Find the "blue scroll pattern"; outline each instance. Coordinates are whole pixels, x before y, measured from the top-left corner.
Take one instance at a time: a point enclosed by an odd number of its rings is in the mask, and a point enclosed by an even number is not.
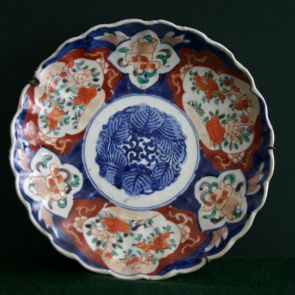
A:
[[[96,162],[99,166],[100,170],[100,176],[119,189],[123,189],[129,196],[136,196],[140,194],[150,194],[156,191],[160,191],[174,182],[181,172],[181,165],[184,161],[186,157],[186,151],[185,136],[182,131],[180,125],[174,117],[158,110],[145,104],[129,107],[114,114],[103,127],[98,137],[96,149]]]

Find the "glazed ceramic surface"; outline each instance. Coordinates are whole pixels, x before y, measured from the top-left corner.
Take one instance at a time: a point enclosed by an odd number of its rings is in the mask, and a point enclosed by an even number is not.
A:
[[[266,105],[247,70],[237,62],[229,51],[200,32],[164,21],[125,20],[114,24],[94,27],[84,34],[61,45],[56,52],[40,65],[31,84],[27,85],[22,92],[20,106],[12,125],[13,146],[11,153],[11,162],[16,175],[18,194],[26,205],[33,223],[49,238],[57,250],[77,260],[88,269],[122,278],[160,279],[196,270],[212,259],[223,255],[250,227],[255,215],[264,203],[273,167],[273,132],[267,117]]]

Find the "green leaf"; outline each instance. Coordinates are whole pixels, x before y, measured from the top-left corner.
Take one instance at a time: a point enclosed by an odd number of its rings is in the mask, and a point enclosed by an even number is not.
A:
[[[149,78],[154,77],[156,75],[157,71],[156,69],[151,72],[149,71],[146,71],[146,76]]]
[[[95,237],[91,240],[93,244],[94,243],[95,243],[99,240]]]
[[[151,35],[147,35],[143,37],[149,42],[147,43],[151,43],[153,41],[153,37]]]
[[[160,231],[158,227],[157,227],[155,228],[154,229],[154,230],[156,234],[160,234]]]
[[[142,234],[138,234],[137,239],[136,240],[140,241],[143,237],[143,235]]]
[[[145,77],[138,76],[137,79],[140,84],[145,84],[149,82],[149,79],[143,78]]]
[[[242,211],[239,212],[235,210],[232,212],[235,217],[238,218],[242,215]]]
[[[156,264],[158,261],[157,257],[155,256],[153,256],[152,261],[153,264]]]
[[[68,116],[67,115],[64,119],[64,124],[67,125],[68,125],[70,121],[70,117]]]
[[[130,49],[127,47],[121,47],[118,51],[122,53],[126,53],[129,52]]]
[[[47,155],[43,157],[42,162],[42,166],[45,168],[47,168],[47,164],[52,158],[52,156],[48,155]]]
[[[164,66],[165,65],[166,65],[168,59],[167,56],[160,54],[156,56],[156,58],[161,60]]]
[[[80,179],[79,176],[75,175],[74,174],[73,179],[70,184],[71,184],[72,187],[78,187],[80,183]]]
[[[216,210],[213,210],[210,214],[207,215],[203,215],[204,220],[205,219],[209,219],[215,216],[216,214]]]
[[[250,139],[247,133],[243,133],[242,136],[246,142],[250,142]]]

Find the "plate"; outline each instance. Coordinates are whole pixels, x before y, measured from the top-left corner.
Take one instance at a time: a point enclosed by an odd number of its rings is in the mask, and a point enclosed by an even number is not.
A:
[[[95,26],[85,33],[62,44],[53,55],[41,63],[32,79],[22,92],[18,111],[12,123],[12,135],[11,164],[15,173],[18,195],[25,205],[35,226],[48,237],[59,252],[78,261],[87,269],[125,279],[162,279],[197,270],[211,260],[225,254],[239,238],[248,231],[257,212],[264,204],[274,164],[272,147],[274,138],[264,99],[258,91],[250,74],[226,48],[194,29],[178,26],[164,20],[150,21],[132,19],[110,24]]]

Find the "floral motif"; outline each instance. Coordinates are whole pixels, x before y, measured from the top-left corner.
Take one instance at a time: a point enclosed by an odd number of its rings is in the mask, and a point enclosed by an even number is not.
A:
[[[70,52],[65,56],[43,68],[40,72],[37,73],[37,77],[40,83],[36,86],[31,86],[26,93],[29,106],[24,125],[24,134],[32,148],[35,149],[41,145],[49,147],[59,154],[64,154],[68,151],[72,144],[81,138],[86,127],[95,112],[105,103],[112,93],[114,87],[121,75],[105,60],[108,54],[108,50],[104,49],[87,50],[81,49],[77,49]]]
[[[139,106],[129,107],[121,111],[114,114],[103,128],[97,141],[97,152],[96,161],[100,168],[100,176],[104,177],[109,182],[120,189],[124,189],[129,195],[134,196],[141,194],[149,194],[155,191],[163,189],[173,183],[180,173],[181,169],[181,165],[186,156],[186,151],[185,136],[182,132],[181,127],[175,118],[167,114],[147,105],[137,105]]]
[[[222,171],[225,169],[241,169],[246,172],[250,169],[253,159],[253,152],[262,144],[260,119],[258,119],[260,108],[258,97],[251,90],[251,84],[248,78],[245,74],[235,71],[225,66],[223,62],[216,56],[210,52],[205,51],[199,52],[188,49],[181,49],[179,53],[181,60],[180,64],[175,68],[169,76],[168,80],[173,89],[175,101],[179,106],[185,110],[192,120],[198,132],[202,149],[208,159],[212,161],[216,169]]]
[[[62,137],[66,134],[76,134],[85,128],[85,123],[87,123],[91,117],[90,110],[91,108],[91,113],[95,112],[103,103],[105,99],[105,93],[101,88],[104,81],[104,76],[102,68],[96,61],[81,58],[79,59],[71,60],[67,63],[61,62],[57,62],[50,65],[41,72],[40,77],[41,84],[35,90],[35,95],[38,103],[41,109],[39,115],[39,125],[43,133],[51,137]]]
[[[74,220],[74,221],[73,225],[75,229],[79,232],[82,232],[83,226],[85,222],[88,219],[84,216],[77,216]]]
[[[199,232],[197,223],[193,214],[188,211],[181,211],[171,207],[163,207],[157,211],[141,211],[137,212],[115,207],[108,203],[104,203],[99,197],[91,200],[81,199],[75,200],[74,207],[68,219],[61,221],[61,225],[65,233],[74,241],[76,245],[84,255],[99,264],[104,265],[120,274],[129,275],[140,273],[145,274],[157,273],[161,269],[167,265],[171,260],[175,261],[191,253],[206,240],[207,234]]]
[[[31,161],[31,168],[32,172],[26,179],[24,183],[24,191],[29,197],[36,201],[41,202],[41,206],[43,206],[54,214],[64,217],[67,217],[71,209],[73,202],[73,195],[81,189],[83,179],[80,172],[74,167],[68,164],[62,164],[56,155],[46,149],[40,148]]]
[[[249,86],[241,80],[225,74],[218,75],[209,68],[201,67],[194,67],[189,70],[184,79],[184,85],[185,93],[183,97],[186,108],[193,112],[199,118],[197,123],[195,119],[195,124],[202,124],[206,133],[201,138],[208,148],[213,150],[220,149],[229,154],[242,152],[250,146],[254,138],[254,127],[259,110],[258,101],[256,97],[249,92]]]
[[[124,274],[143,273],[148,273],[157,268],[160,259],[175,251],[180,242],[180,231],[176,225],[166,220],[161,214],[150,211],[135,215],[133,212],[123,209],[118,209],[114,207],[109,207],[100,211],[97,217],[90,218],[84,223],[83,228],[84,237],[91,248],[96,252],[100,252],[103,260],[109,267],[121,273],[124,269]]]
[[[247,202],[245,197],[246,191],[246,182],[244,176],[240,170],[235,170],[231,171],[227,171],[220,174],[218,178],[209,176],[201,178],[195,185],[195,197],[201,205],[198,216],[202,230],[209,230],[218,228],[226,223],[234,223],[240,221],[245,216],[247,208]]]
[[[167,44],[162,44],[157,35],[153,31],[148,30],[138,33],[129,40],[122,43],[117,48],[115,52],[110,55],[109,59],[121,72],[129,74],[129,77],[132,83],[139,88],[145,89],[151,86],[157,82],[160,74],[166,73],[175,67],[178,63],[179,59],[172,47]]]

